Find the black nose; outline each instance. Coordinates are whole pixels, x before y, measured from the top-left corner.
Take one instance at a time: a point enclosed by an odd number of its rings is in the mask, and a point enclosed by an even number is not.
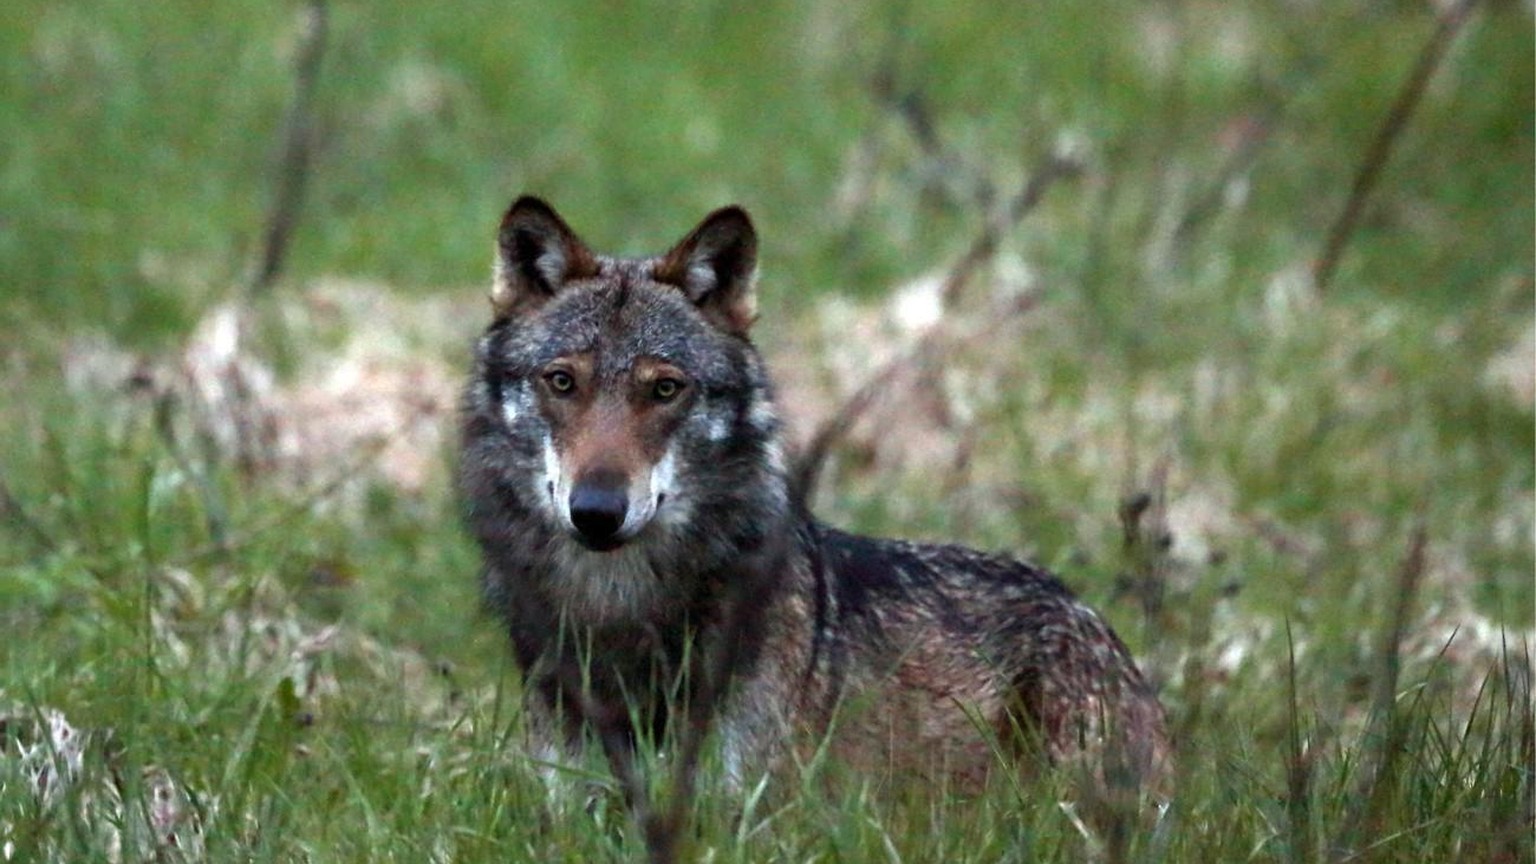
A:
[[[620,545],[618,534],[623,524],[627,509],[627,495],[624,489],[607,486],[580,484],[572,492],[570,498],[570,514],[572,522],[579,533],[579,539],[589,548],[599,551],[608,551]]]

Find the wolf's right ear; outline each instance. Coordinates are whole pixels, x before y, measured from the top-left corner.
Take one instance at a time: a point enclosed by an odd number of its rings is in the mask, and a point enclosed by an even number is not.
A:
[[[498,235],[491,300],[495,317],[500,320],[538,309],[569,281],[594,276],[598,268],[594,255],[548,204],[536,197],[522,196],[512,204],[502,219]]]

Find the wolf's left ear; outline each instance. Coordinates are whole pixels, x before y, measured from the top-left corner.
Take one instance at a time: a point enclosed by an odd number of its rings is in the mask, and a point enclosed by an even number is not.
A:
[[[503,217],[498,235],[491,300],[496,318],[503,319],[539,308],[569,281],[596,275],[597,265],[594,255],[548,204],[536,197],[522,196],[514,202]]]
[[[714,211],[659,261],[653,275],[657,281],[678,286],[693,301],[708,320],[717,327],[733,334],[745,336],[756,317],[756,234],[748,214],[741,207],[731,206]]]

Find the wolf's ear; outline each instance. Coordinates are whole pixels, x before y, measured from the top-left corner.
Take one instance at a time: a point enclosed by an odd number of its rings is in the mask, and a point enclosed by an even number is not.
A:
[[[536,309],[553,296],[566,282],[596,275],[597,264],[593,254],[547,203],[535,197],[523,195],[512,204],[502,219],[498,236],[491,300],[495,316],[499,320]]]
[[[739,207],[732,206],[716,210],[660,260],[653,273],[656,281],[679,286],[711,323],[727,332],[745,336],[756,317],[756,234],[748,214]]]

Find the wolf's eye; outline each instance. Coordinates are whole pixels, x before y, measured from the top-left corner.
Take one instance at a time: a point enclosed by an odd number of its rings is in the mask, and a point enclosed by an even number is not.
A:
[[[575,380],[571,374],[562,370],[555,370],[546,374],[545,380],[551,391],[558,395],[569,395],[575,390]]]
[[[671,401],[680,393],[684,386],[682,382],[672,378],[662,378],[653,383],[652,390],[652,397],[659,402]]]

